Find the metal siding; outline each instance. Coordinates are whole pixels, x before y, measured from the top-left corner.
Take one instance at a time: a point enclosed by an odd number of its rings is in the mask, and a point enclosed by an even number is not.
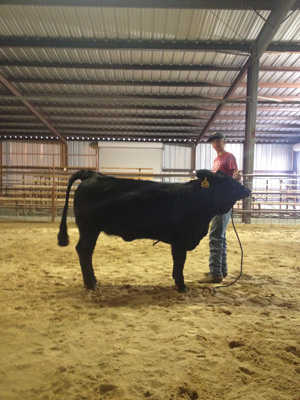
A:
[[[4,165],[31,167],[54,167],[60,167],[60,143],[31,142],[5,141],[4,140],[3,149],[2,161]],[[95,149],[90,146],[91,143],[79,141],[68,141],[68,147],[69,167],[78,167],[95,168],[97,165],[96,155],[97,153]]]
[[[215,158],[215,152],[212,147],[211,144],[207,143],[201,143],[197,146],[196,151],[196,169],[206,169],[211,170],[214,158]]]
[[[299,12],[289,12],[283,23],[281,25],[279,29],[274,36],[273,40],[276,41],[299,41],[300,39],[300,29]]]
[[[60,148],[59,144],[54,143],[32,142],[4,141],[2,160],[4,166],[7,165],[13,167],[49,167],[50,170],[53,166],[53,165],[60,162],[60,157],[55,155],[59,155]],[[15,172],[11,172],[12,170],[5,171],[3,184],[6,186],[14,185],[19,182],[22,183],[22,174]],[[35,181],[36,177],[33,172],[31,179]],[[31,178],[28,174],[26,178]]]
[[[191,155],[192,147],[188,146],[172,145],[165,144],[163,150],[163,169],[191,169]]]
[[[9,141],[4,142],[3,161],[4,164],[14,166],[37,167],[52,167],[54,162],[56,164],[60,162],[59,153],[60,155],[60,147],[58,143],[29,142]]]
[[[300,61],[298,53],[271,53],[267,52],[262,55],[262,56],[260,60],[260,65],[263,66],[267,65],[276,66],[293,66],[295,67],[300,66]]]
[[[257,171],[280,172],[284,172],[288,173],[293,171],[292,160],[292,146],[283,144],[256,144],[255,151],[254,170]]]
[[[84,167],[85,168],[97,168],[97,150],[91,146],[89,142],[77,141],[68,141],[68,163],[69,167],[80,168]]]
[[[23,35],[28,37],[35,36],[45,37],[98,38],[132,39],[151,40],[225,40],[255,40],[264,23],[263,19],[253,11],[245,10],[231,10],[155,9],[142,9],[79,7],[15,6],[9,6],[1,6],[1,13],[0,22],[2,26],[1,30],[2,36],[14,36]],[[286,34],[284,27],[279,34],[283,41]],[[266,18],[270,12],[260,11],[261,15]],[[296,29],[292,39],[298,37]]]

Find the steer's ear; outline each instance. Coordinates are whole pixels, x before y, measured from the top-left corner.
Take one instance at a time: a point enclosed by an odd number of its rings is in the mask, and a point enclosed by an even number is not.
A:
[[[214,174],[208,170],[205,169],[201,169],[196,171],[196,175],[198,179],[202,179],[210,177]]]

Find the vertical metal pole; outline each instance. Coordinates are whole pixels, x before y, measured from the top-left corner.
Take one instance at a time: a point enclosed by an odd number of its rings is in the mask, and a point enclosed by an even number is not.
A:
[[[62,142],[60,146],[60,167],[65,168],[69,167],[68,166],[68,148],[67,144]]]
[[[295,151],[292,151],[292,170],[294,174],[297,174],[297,156]]]
[[[192,147],[191,152],[191,169],[193,172],[196,168],[196,151],[197,145],[194,144]]]
[[[244,151],[243,166],[243,173],[247,175],[253,175],[254,167],[254,159],[255,137],[256,125],[257,103],[258,88],[259,68],[259,59],[254,59],[252,64],[249,67],[247,73],[247,96],[248,100],[246,104],[246,112],[245,135]],[[252,198],[251,196],[243,200],[243,209],[249,212],[243,215],[243,222],[250,224],[251,222],[251,216],[250,212],[251,208]],[[251,191],[253,187],[253,176],[246,176],[244,181],[244,185],[248,187]]]
[[[279,198],[280,206],[280,211],[282,208],[282,204],[281,204],[283,200],[283,195],[282,197],[283,189],[283,180],[280,180],[280,200]]]
[[[99,148],[97,144],[95,156],[96,157],[96,161],[95,165],[96,169],[96,172],[99,172]]]
[[[52,177],[52,182],[51,199],[51,221],[54,222],[55,222],[56,209],[55,205],[56,193],[55,173],[55,155],[53,155],[53,160]]]
[[[2,195],[3,181],[3,176],[4,172],[3,167],[3,142],[1,139],[0,144],[0,195]]]

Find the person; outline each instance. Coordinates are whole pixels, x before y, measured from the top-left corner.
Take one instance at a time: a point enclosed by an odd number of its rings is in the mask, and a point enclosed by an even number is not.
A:
[[[219,283],[228,275],[227,264],[227,253],[226,230],[231,214],[231,209],[229,212],[215,216],[212,220],[209,236],[209,247],[210,251],[209,262],[209,273],[206,273],[204,278],[198,282],[203,283]],[[213,163],[212,172],[216,173],[219,170],[240,181],[240,172],[239,172],[235,156],[225,150],[226,139],[223,133],[219,132],[214,132],[208,140],[212,145],[217,154],[217,156]]]

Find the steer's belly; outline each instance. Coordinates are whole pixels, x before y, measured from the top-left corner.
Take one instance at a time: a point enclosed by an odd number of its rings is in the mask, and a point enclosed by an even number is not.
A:
[[[170,236],[163,234],[156,233],[144,231],[136,232],[138,231],[129,231],[127,230],[125,231],[121,229],[114,229],[116,230],[108,229],[104,229],[104,232],[109,235],[118,236],[122,238],[125,241],[129,242],[140,239],[146,239],[164,242],[165,243],[170,244],[172,243],[172,239]]]

